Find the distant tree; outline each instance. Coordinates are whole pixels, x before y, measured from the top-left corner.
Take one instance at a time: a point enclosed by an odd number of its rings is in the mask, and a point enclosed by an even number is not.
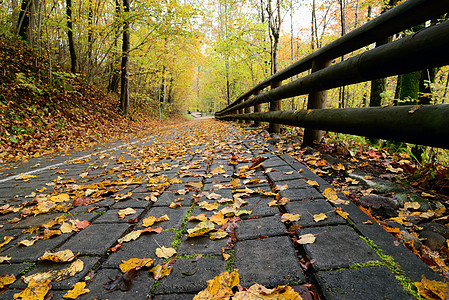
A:
[[[129,112],[129,80],[128,76],[129,70],[129,61],[130,39],[130,28],[129,19],[130,5],[129,0],[123,0],[123,15],[124,19],[123,26],[123,38],[122,51],[121,74],[121,84],[120,103],[122,112],[126,117]]]
[[[75,50],[73,35],[73,31],[72,10],[72,0],[66,0],[66,7],[67,27],[67,33],[69,48],[71,63],[71,72],[76,74],[77,70],[77,58]]]

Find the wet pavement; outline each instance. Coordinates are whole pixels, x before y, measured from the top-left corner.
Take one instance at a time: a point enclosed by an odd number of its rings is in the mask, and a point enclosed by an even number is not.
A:
[[[85,281],[90,292],[76,299],[191,299],[200,291],[206,288],[206,282],[223,272],[238,269],[242,286],[248,287],[256,282],[270,288],[284,284],[295,286],[313,283],[322,299],[414,299],[408,290],[409,282],[420,281],[422,273],[429,279],[441,279],[438,275],[351,202],[342,193],[337,193],[337,201],[327,194],[333,187],[298,161],[261,140],[255,131],[245,131],[236,125],[204,119],[184,123],[150,136],[69,155],[33,159],[10,169],[0,166],[0,196],[1,214],[0,243],[15,238],[1,247],[0,257],[9,257],[0,266],[0,276],[11,273],[18,279],[1,294],[1,299],[11,299],[28,285],[22,279],[38,273],[67,268],[72,262],[60,263],[38,260],[44,253],[70,249],[82,263],[81,270],[51,280],[53,299],[61,299],[78,281]],[[176,259],[168,276],[155,280],[147,268],[142,268],[126,292],[118,288],[108,291],[104,285],[122,274],[119,264],[132,258],[153,258],[155,264],[164,264],[170,260],[157,257],[156,249],[163,247],[176,249]],[[187,236],[201,221],[188,219],[203,214],[208,218],[224,210],[229,223],[215,223],[215,231],[221,227],[228,236],[212,240],[208,234],[188,238]],[[152,216],[158,218],[166,214],[169,220],[152,224],[152,228],[163,227],[160,233],[143,233],[136,239],[125,242],[115,251],[120,239],[132,232],[148,228],[143,221]],[[48,236],[48,230],[61,230],[61,214],[76,224],[83,221],[89,226]],[[299,238],[312,233],[317,240],[308,244],[297,243]],[[282,215],[300,214],[299,220],[282,222]],[[35,239],[32,246],[17,245],[21,241]],[[69,194],[68,201],[59,201],[53,196]],[[313,215],[326,214],[326,219],[317,222]],[[119,212],[132,208],[124,218],[119,218]]]

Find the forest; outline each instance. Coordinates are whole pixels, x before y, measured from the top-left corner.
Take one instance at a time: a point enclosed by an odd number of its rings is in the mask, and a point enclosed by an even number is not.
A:
[[[160,116],[181,111],[218,111],[239,95],[270,75],[356,28],[403,1],[391,0],[276,0],[246,1],[230,0],[208,1],[102,1],[90,0],[86,2],[77,0],[55,1],[24,0],[3,3],[0,13],[0,25],[3,32],[17,34],[49,63],[47,80],[51,83],[55,65],[62,66],[64,71],[82,77],[89,83],[120,97],[121,111],[126,115],[141,111],[147,111]],[[421,75],[401,90],[401,78],[386,78],[386,88],[372,86],[368,82],[330,91],[329,106],[334,107],[359,107],[371,105],[387,105],[399,99],[425,97],[427,102],[444,103],[447,97],[448,81],[448,68],[440,68]],[[287,103],[292,109],[304,108],[305,100],[301,97]],[[391,38],[400,38],[420,29],[415,28]],[[412,84],[419,84],[420,88],[411,88]]]

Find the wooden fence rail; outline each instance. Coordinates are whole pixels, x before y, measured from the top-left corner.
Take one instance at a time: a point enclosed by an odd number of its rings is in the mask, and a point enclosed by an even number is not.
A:
[[[365,52],[334,65],[330,65],[331,60],[358,49],[393,34],[449,12],[449,0],[409,0],[342,37],[266,79],[239,97],[227,107],[215,114],[217,119],[230,120],[254,120],[258,122],[270,122],[270,130],[277,133],[279,129],[275,124],[283,124],[306,127],[304,143],[307,144],[320,139],[319,129],[350,133],[344,125],[338,126],[339,113],[344,113],[346,118],[362,121],[365,126],[377,127],[378,134],[367,133],[359,129],[361,124],[350,122],[354,128],[349,131],[354,134],[396,140],[448,148],[448,144],[433,141],[437,139],[449,139],[449,111],[444,105],[432,111],[432,114],[445,114],[446,118],[438,118],[439,122],[436,127],[430,128],[423,123],[430,121],[425,117],[420,117],[406,112],[404,118],[417,122],[418,127],[433,130],[436,134],[423,134],[422,138],[413,138],[412,127],[398,124],[402,129],[391,135],[377,126],[377,121],[371,118],[372,123],[367,123],[356,114],[371,111],[377,116],[385,115],[386,119],[393,118],[408,108],[393,107],[388,109],[373,108],[335,110],[335,112],[313,112],[317,115],[336,118],[331,127],[308,121],[297,116],[306,114],[306,112],[275,112],[281,110],[281,100],[300,95],[309,94],[308,109],[324,110],[326,103],[326,90],[337,87],[410,72],[449,64],[449,21],[428,27],[414,34]],[[311,74],[281,86],[282,81],[312,68]],[[260,113],[260,103],[270,103],[270,112]],[[271,86],[271,90],[261,93],[267,86]],[[254,113],[250,113],[250,107],[254,107]],[[422,112],[431,111],[426,107]],[[446,128],[440,130],[438,126]]]

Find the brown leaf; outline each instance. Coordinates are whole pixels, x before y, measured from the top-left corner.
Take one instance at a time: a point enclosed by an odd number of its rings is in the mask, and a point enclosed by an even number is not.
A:
[[[136,277],[138,272],[137,269],[131,268],[133,269],[131,269],[120,276],[116,276],[115,279],[108,278],[111,280],[105,284],[104,285],[105,290],[112,292],[118,290],[124,291],[128,291],[130,288],[132,284],[132,280]]]

